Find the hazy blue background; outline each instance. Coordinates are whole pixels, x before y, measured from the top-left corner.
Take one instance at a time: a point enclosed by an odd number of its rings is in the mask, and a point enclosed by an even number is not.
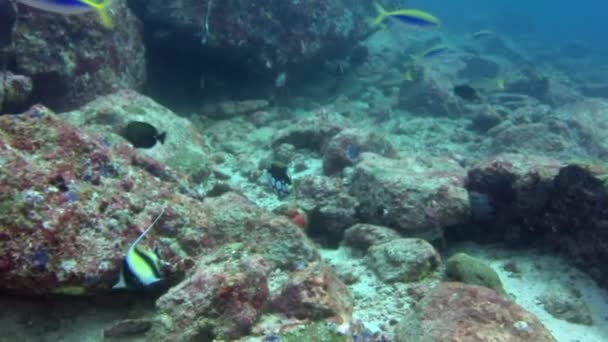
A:
[[[447,30],[468,30],[481,29],[486,27],[476,27],[485,24],[491,28],[499,28],[498,33],[516,35],[542,41],[552,45],[558,45],[562,42],[574,40],[581,40],[593,45],[598,49],[608,51],[608,1],[592,0],[583,1],[515,0],[410,0],[400,2],[410,8],[416,8],[426,10],[441,18]],[[532,29],[528,35],[523,35],[520,29],[530,24]],[[526,18],[530,23],[526,24],[522,18]],[[518,19],[515,15],[523,17]]]

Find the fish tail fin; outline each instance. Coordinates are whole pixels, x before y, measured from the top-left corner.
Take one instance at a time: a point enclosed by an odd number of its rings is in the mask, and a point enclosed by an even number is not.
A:
[[[113,26],[112,20],[108,12],[108,7],[112,4],[113,0],[102,0],[101,2],[97,2],[93,0],[78,0],[81,2],[95,9],[100,17],[102,25],[107,28],[112,28]]]
[[[413,73],[412,74],[412,69],[409,69],[405,72],[404,76],[404,80],[410,82],[414,80]]]
[[[157,139],[162,143],[160,144],[164,144],[166,137],[166,132],[164,132],[160,134],[157,137]]]
[[[119,274],[119,279],[115,285],[113,285],[112,289],[115,290],[126,289],[127,287],[126,281],[125,281],[123,272],[125,271],[122,268]]]
[[[382,23],[387,16],[388,16],[389,12],[384,9],[379,3],[375,2],[375,6],[378,12],[378,14],[374,20],[373,22],[377,25]]]

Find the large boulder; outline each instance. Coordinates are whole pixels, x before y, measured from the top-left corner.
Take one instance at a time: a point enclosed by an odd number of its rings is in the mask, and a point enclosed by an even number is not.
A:
[[[66,293],[75,294],[108,292],[116,280],[127,248],[164,208],[164,215],[140,244],[158,248],[167,264],[165,277],[170,280],[182,271],[188,270],[199,255],[229,243],[243,242],[252,253],[260,254],[270,266],[292,270],[318,259],[317,251],[302,231],[287,218],[273,215],[259,208],[239,195],[228,193],[202,202],[189,194],[189,184],[183,182],[183,175],[121,143],[109,145],[103,137],[89,134],[66,123],[42,106],[36,106],[21,115],[0,117],[0,213],[0,284],[0,290],[33,294]]]
[[[445,74],[434,69],[415,66],[411,67],[410,76],[402,82],[399,89],[398,102],[399,108],[418,114],[440,116],[455,116],[462,112],[462,108],[459,104],[459,100],[453,92],[451,83]]]
[[[488,241],[497,239],[515,242],[525,238],[533,232],[532,227],[544,213],[551,196],[552,182],[562,166],[559,161],[541,156],[518,154],[501,154],[481,162],[470,169],[468,173],[467,187],[471,193],[475,193],[478,199],[484,199],[484,201],[471,201],[473,212],[478,212],[481,206],[489,206],[488,218],[494,220],[493,229],[487,229],[486,225],[479,225],[481,235],[477,235]]]
[[[394,157],[396,153],[395,149],[389,140],[382,135],[375,132],[358,129],[345,129],[330,139],[323,152],[323,169],[326,174],[332,174],[342,171],[343,168],[354,165],[359,159],[362,152],[371,152],[388,157]]]
[[[62,113],[61,117],[71,124],[92,133],[103,134],[109,143],[128,142],[120,134],[130,121],[141,121],[152,125],[160,132],[165,133],[166,138],[162,144],[158,142],[154,147],[147,149],[139,149],[140,153],[155,159],[174,169],[182,172],[188,175],[192,183],[200,183],[208,180],[212,173],[209,152],[205,139],[188,119],[180,117],[170,110],[151,99],[132,90],[122,90],[109,95],[99,97],[74,111]]]
[[[308,212],[310,233],[327,238],[331,242],[335,240],[341,240],[344,230],[357,222],[356,215],[357,200],[344,191],[345,187],[341,179],[322,176],[305,176],[298,180],[295,187],[296,205]]]
[[[122,88],[140,87],[145,80],[146,75],[145,54],[139,22],[129,11],[126,0],[114,0],[110,10],[114,25],[113,29],[107,29],[102,26],[95,12],[80,15],[66,16],[39,10],[19,4],[18,9],[18,24],[14,33],[12,55],[14,59],[10,66],[10,71],[29,77],[33,80],[33,90],[30,101],[42,102],[56,110],[72,109],[89,101],[100,95],[110,93]]]
[[[304,269],[291,274],[286,282],[281,287],[276,295],[272,300],[272,308],[276,311],[281,313],[289,317],[294,317],[301,319],[319,320],[329,318],[333,318],[341,323],[350,321],[352,314],[354,304],[349,289],[344,284],[336,275],[333,270],[326,265],[321,263],[313,263]]]
[[[133,7],[151,31],[151,44],[160,46],[180,42],[178,47],[194,54],[199,53],[215,58],[219,56],[226,62],[235,64],[242,68],[252,71],[269,70],[282,70],[288,65],[301,64],[313,61],[326,53],[337,53],[345,47],[351,46],[368,32],[368,19],[375,11],[370,4],[354,0],[320,1],[285,1],[263,0],[252,2],[245,0],[224,1],[202,0],[181,0],[169,2],[161,0],[137,0],[132,2]]]
[[[396,159],[388,159],[372,153],[362,153],[360,162],[355,166],[350,185],[350,192],[359,202],[358,213],[363,222],[382,225],[392,228],[408,237],[419,237],[431,240],[442,237],[444,228],[467,221],[469,214],[469,199],[465,186],[465,171],[456,161],[449,159],[416,159],[412,158]]]
[[[157,300],[158,313],[162,326],[152,333],[155,340],[175,340],[180,341],[224,339],[234,339],[247,334],[261,314],[262,309],[268,298],[269,293],[267,276],[270,270],[268,265],[260,255],[251,255],[238,244],[227,245],[215,252],[200,259],[194,272],[186,279]]]
[[[458,283],[441,283],[417,305],[415,309],[397,325],[395,336],[397,342],[468,341],[489,341],[506,342],[510,341],[535,342],[552,342],[557,341],[537,318],[518,305],[508,300],[492,290],[477,286]]]
[[[407,282],[419,281],[427,277],[437,270],[440,264],[440,257],[431,244],[421,239],[405,239],[401,238],[378,244],[373,245],[368,249],[367,262],[369,266],[378,276],[384,283]]]

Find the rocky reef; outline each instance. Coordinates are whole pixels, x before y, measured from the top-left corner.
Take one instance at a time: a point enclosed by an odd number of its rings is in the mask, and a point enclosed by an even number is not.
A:
[[[437,341],[441,340],[562,341],[564,330],[576,331],[567,340],[604,334],[602,302],[579,288],[608,289],[607,170],[608,103],[601,80],[585,81],[563,70],[561,61],[542,61],[506,35],[495,33],[483,40],[472,40],[454,32],[414,34],[369,25],[375,13],[373,3],[348,0],[314,1],[115,0],[109,10],[115,26],[107,30],[92,13],[64,16],[24,6],[1,7],[14,21],[0,23],[0,52],[5,61],[0,74],[0,131],[0,304],[16,308],[14,314],[0,309],[0,325],[9,340],[45,340],[304,341]],[[112,288],[126,268],[133,241],[150,225],[151,229],[136,246],[154,252],[156,285],[122,291]],[[124,132],[133,123],[153,128],[154,145],[139,147]],[[440,43],[450,45],[450,53],[432,58],[410,57]],[[517,281],[544,284],[537,298],[531,298]],[[547,255],[570,262],[553,269],[538,260]],[[488,246],[488,253],[469,251],[468,242]],[[465,97],[454,89],[468,86],[475,96]],[[563,329],[553,320],[590,330]],[[523,251],[537,254],[522,262]],[[590,58],[592,52],[567,58]]]

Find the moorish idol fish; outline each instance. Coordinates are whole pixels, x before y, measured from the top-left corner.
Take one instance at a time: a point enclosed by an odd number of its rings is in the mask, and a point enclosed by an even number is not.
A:
[[[125,256],[119,278],[118,282],[113,287],[113,289],[119,289],[139,287],[147,287],[161,281],[160,259],[156,253],[145,248],[139,247],[137,245],[156,223],[164,213],[164,208],[156,218],[140,235],[130,246]]]

